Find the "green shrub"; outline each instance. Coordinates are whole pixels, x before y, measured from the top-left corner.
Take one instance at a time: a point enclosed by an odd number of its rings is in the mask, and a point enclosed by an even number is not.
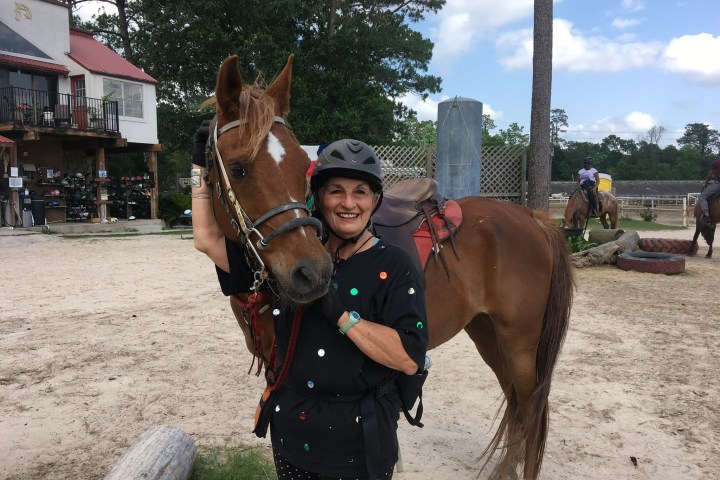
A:
[[[657,214],[655,211],[650,208],[645,208],[645,209],[641,211],[638,213],[639,215],[642,219],[643,220],[647,222],[654,222],[657,218]]]
[[[580,235],[576,236],[568,236],[567,239],[568,247],[571,253],[575,253],[590,249],[597,246],[597,244],[592,242],[587,241],[583,236]]]
[[[191,205],[192,203],[190,195],[176,192],[169,192],[161,195],[159,199],[159,217],[163,220],[170,226],[172,226],[178,222],[180,216],[184,214],[185,210],[191,209]]]

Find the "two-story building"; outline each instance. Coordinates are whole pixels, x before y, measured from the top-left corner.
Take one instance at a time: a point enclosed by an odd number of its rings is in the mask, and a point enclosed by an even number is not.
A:
[[[161,148],[157,140],[156,80],[95,39],[91,33],[70,26],[71,8],[67,0],[16,0],[0,2],[0,157],[3,169],[0,190],[2,226],[17,227],[71,221],[104,222],[113,216],[133,218],[142,210],[146,218],[157,219],[157,155]],[[107,173],[115,155],[128,154],[144,155],[145,170],[111,178]]]

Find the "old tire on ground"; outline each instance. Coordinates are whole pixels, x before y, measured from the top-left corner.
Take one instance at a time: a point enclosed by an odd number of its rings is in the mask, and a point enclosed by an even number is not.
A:
[[[618,255],[617,260],[617,267],[623,270],[650,273],[676,274],[681,273],[685,270],[685,259],[682,255],[656,252],[628,252]]]
[[[659,238],[644,238],[640,240],[638,247],[642,250],[648,252],[659,252],[676,254],[693,255],[697,253],[698,247],[697,242],[691,252],[692,241],[688,240],[669,239]]]

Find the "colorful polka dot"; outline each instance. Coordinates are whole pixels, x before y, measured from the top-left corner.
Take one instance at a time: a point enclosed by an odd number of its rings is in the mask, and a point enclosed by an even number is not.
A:
[[[325,350],[323,349],[319,349],[317,353],[319,357],[323,357],[325,354]]]
[[[357,288],[353,288],[350,290],[350,294],[354,296],[358,294],[358,290]]]
[[[275,412],[279,412],[280,410],[280,406],[278,405],[276,405],[275,410]]]
[[[385,280],[389,277],[388,276],[387,272],[383,272],[385,271],[381,272],[380,272],[379,276],[381,280]]]
[[[312,380],[308,380],[307,383],[308,388],[314,388],[314,382]]]
[[[310,451],[310,445],[306,443],[306,444],[303,445],[303,449],[307,452],[308,451]]]
[[[420,329],[424,328],[424,326],[423,322],[419,321],[418,321],[416,325],[417,328]]]
[[[303,411],[299,415],[300,420],[305,421],[307,418],[307,413]]]
[[[408,290],[408,294],[413,295],[415,293],[415,289],[411,287]]]
[[[278,316],[280,314],[280,310],[276,308],[277,309],[274,309],[272,313],[273,313],[274,316]]]

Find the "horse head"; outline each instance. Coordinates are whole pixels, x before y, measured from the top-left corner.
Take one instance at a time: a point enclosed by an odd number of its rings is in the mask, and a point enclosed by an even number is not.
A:
[[[213,191],[212,200],[214,215],[222,231],[227,238],[243,246],[249,264],[254,271],[256,287],[267,279],[285,302],[309,303],[326,293],[332,272],[331,260],[318,238],[319,221],[311,217],[305,205],[307,186],[305,174],[310,164],[309,158],[282,118],[288,113],[293,55],[279,75],[264,91],[260,86],[245,84],[238,68],[238,57],[233,55],[224,61],[218,74],[214,100],[217,116],[211,124],[209,143],[208,182]]]
[[[564,229],[581,227],[585,217],[585,212],[587,208],[587,202],[585,201],[581,191],[578,190],[572,194],[568,200],[564,213],[562,226]]]

